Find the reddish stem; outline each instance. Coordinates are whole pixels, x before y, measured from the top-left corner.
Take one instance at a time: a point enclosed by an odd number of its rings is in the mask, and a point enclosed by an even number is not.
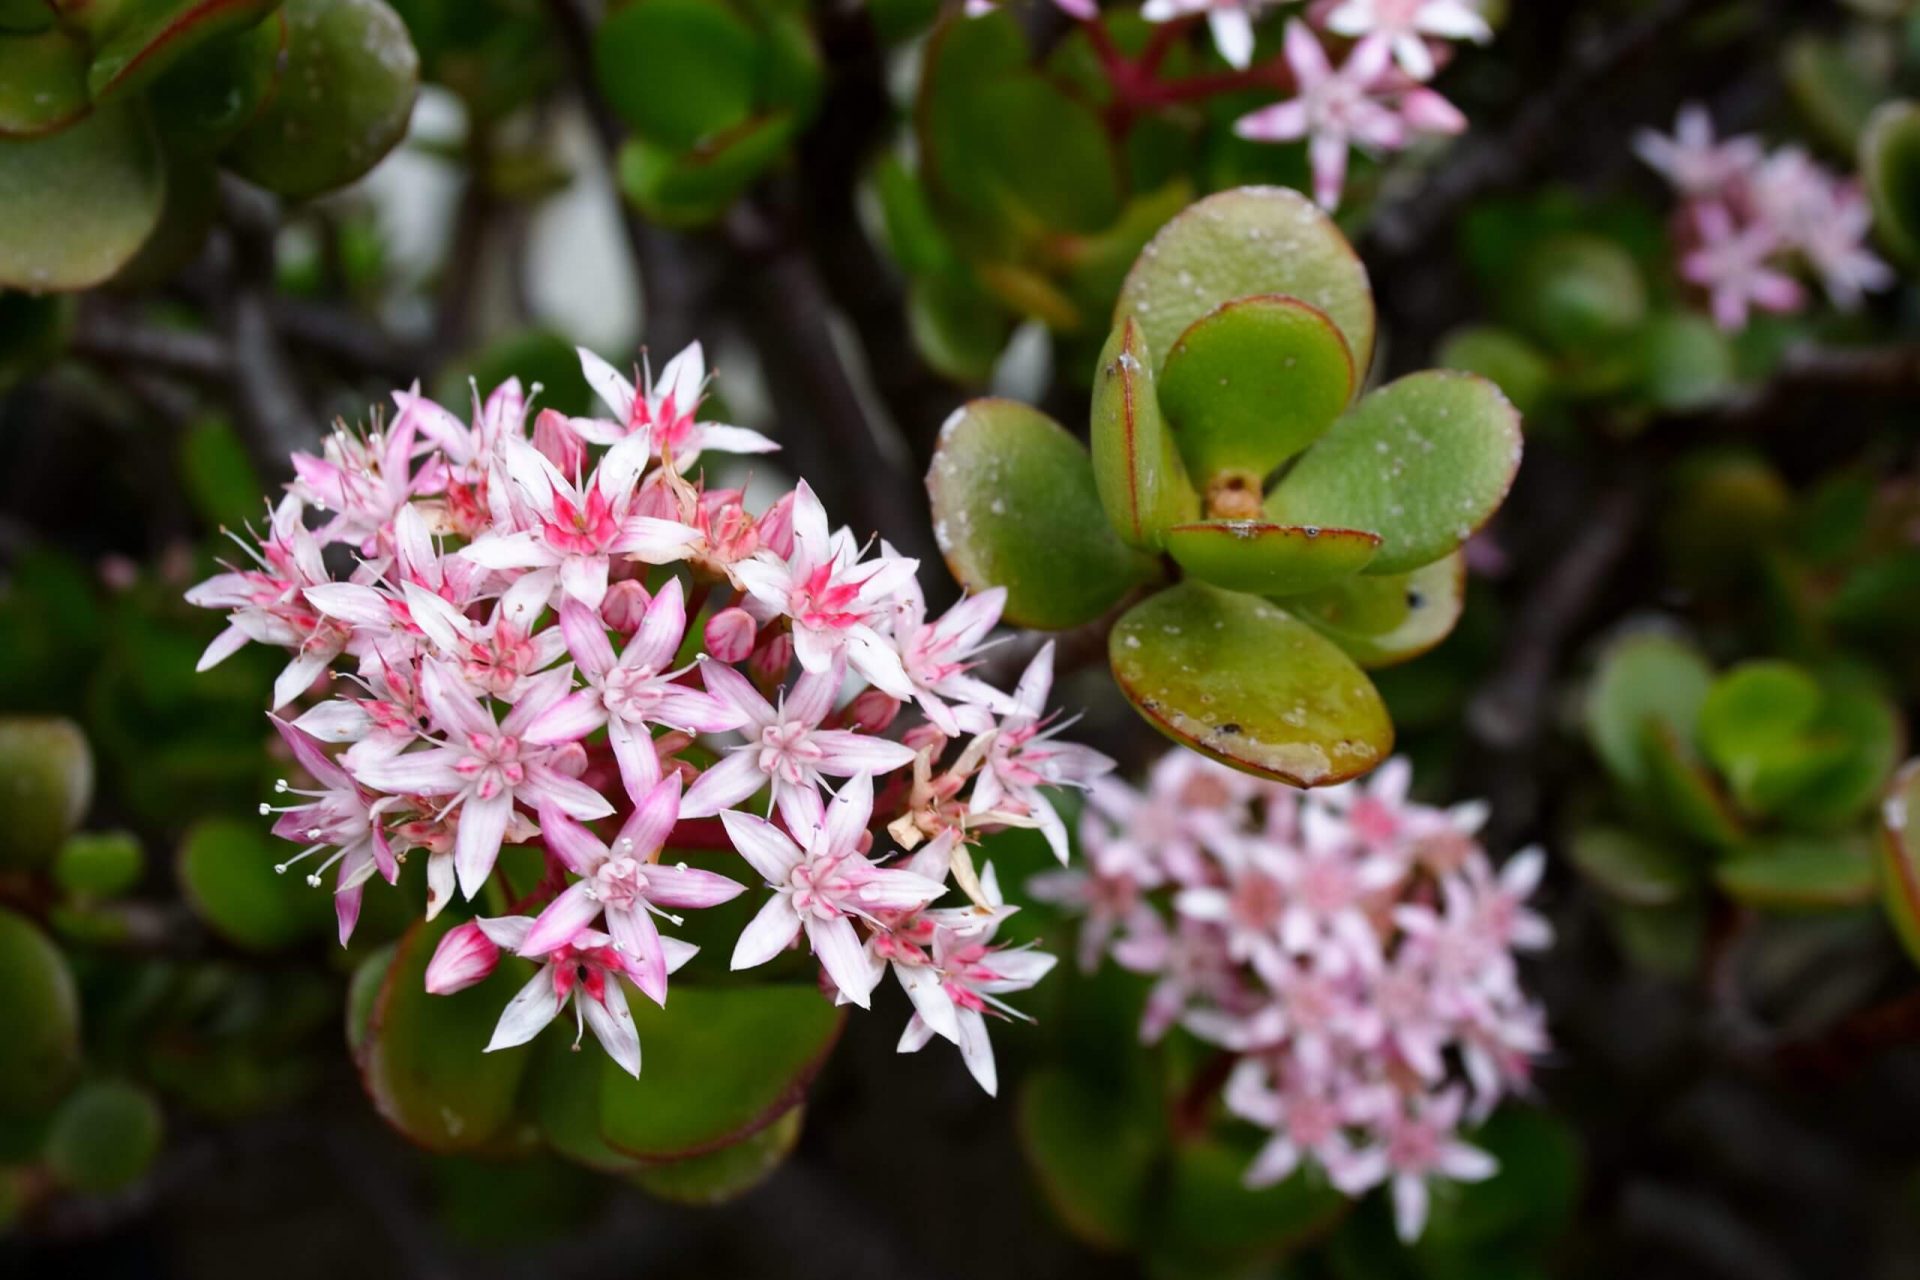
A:
[[[1113,98],[1107,109],[1108,127],[1116,134],[1124,133],[1136,116],[1152,109],[1253,89],[1265,89],[1284,94],[1296,89],[1295,76],[1282,55],[1252,67],[1162,80],[1158,73],[1172,48],[1191,26],[1192,19],[1159,25],[1137,59],[1123,52],[1100,21],[1084,23],[1086,34],[1111,87]]]

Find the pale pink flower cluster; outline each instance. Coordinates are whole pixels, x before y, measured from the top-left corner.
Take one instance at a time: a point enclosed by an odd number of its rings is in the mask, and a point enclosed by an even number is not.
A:
[[[392,422],[361,433],[340,426],[318,454],[295,457],[296,478],[244,560],[189,592],[192,603],[228,611],[231,623],[203,656],[203,670],[251,640],[290,651],[273,693],[274,725],[313,784],[279,812],[275,833],[305,847],[278,869],[306,863],[314,886],[332,869],[340,940],[349,938],[370,881],[397,882],[412,854],[424,865],[430,920],[459,895],[495,911],[446,933],[425,975],[428,990],[445,994],[480,983],[509,951],[540,966],[503,1012],[489,1050],[527,1043],[566,1009],[632,1074],[642,1061],[626,986],[664,1006],[669,978],[696,950],[659,927],[751,891],[766,899],[730,957],[733,969],[757,967],[805,940],[835,999],[864,1006],[890,969],[916,1009],[900,1047],[911,1052],[937,1036],[955,1043],[983,1087],[996,1087],[985,1018],[1013,1014],[1003,998],[1045,975],[1053,958],[993,941],[1009,909],[968,852],[978,833],[1015,825],[1040,829],[1064,862],[1069,840],[1047,789],[1086,786],[1112,767],[1098,752],[1060,740],[1048,710],[1052,646],[1040,650],[1010,694],[975,674],[1005,595],[986,591],[929,620],[912,561],[833,527],[805,482],[758,514],[688,470],[704,452],[762,453],[777,447],[758,433],[699,418],[708,378],[697,343],[639,385],[584,351],[583,369],[610,416],[579,419],[531,407],[517,381],[479,397],[467,422],[413,390],[396,393]],[[537,845],[546,860],[539,886],[516,898],[496,868],[503,845]],[[946,906],[949,874],[970,901]]]
[[[1307,142],[1315,199],[1328,211],[1338,207],[1345,184],[1350,150],[1357,148],[1374,155],[1402,150],[1422,136],[1452,136],[1466,130],[1466,116],[1427,84],[1442,65],[1436,54],[1446,40],[1491,40],[1492,29],[1470,0],[1326,0],[1309,8],[1308,18],[1288,21],[1282,50],[1294,82],[1294,97],[1244,115],[1234,127],[1241,136],[1258,141]],[[1337,66],[1329,54],[1328,39],[1353,42]]]
[[[1142,1040],[1155,1042],[1177,1025],[1235,1056],[1223,1098],[1230,1113],[1271,1132],[1245,1178],[1251,1187],[1272,1184],[1311,1164],[1348,1196],[1390,1183],[1399,1233],[1410,1241],[1425,1227],[1429,1179],[1482,1180],[1496,1171],[1493,1159],[1461,1138],[1461,1128],[1485,1118],[1506,1095],[1528,1087],[1532,1059],[1548,1047],[1542,1013],[1521,988],[1516,953],[1548,946],[1551,929],[1525,905],[1544,869],[1541,852],[1529,849],[1497,870],[1476,838],[1485,806],[1429,807],[1408,800],[1410,769],[1404,760],[1389,761],[1369,781],[1305,793],[1243,775],[1184,751],[1164,756],[1139,791],[1108,777],[1095,782],[1081,823],[1082,865],[1034,878],[1030,891],[1083,917],[1078,960],[1089,970],[1106,958],[1154,979],[1141,1028]]]
[[[1859,308],[1866,294],[1890,288],[1895,279],[1892,269],[1866,246],[1873,214],[1859,181],[1836,176],[1798,147],[1782,147],[1770,153],[1751,135],[1719,140],[1707,110],[1696,104],[1682,108],[1672,136],[1645,129],[1635,137],[1635,152],[1669,181],[1683,201],[1677,220],[1681,277],[1706,292],[1715,321],[1726,330],[1744,329],[1754,309],[1780,314],[1799,312],[1808,304],[1808,293],[1794,272],[1806,270],[1818,278],[1832,304],[1845,311]]]

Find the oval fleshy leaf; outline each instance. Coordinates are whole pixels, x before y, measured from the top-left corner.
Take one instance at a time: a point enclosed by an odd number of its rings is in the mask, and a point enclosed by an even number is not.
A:
[[[1391,749],[1394,731],[1384,704],[1365,674],[1333,643],[1274,604],[1189,581],[1152,596],[1126,613],[1110,633],[1110,659],[1119,687],[1150,722],[1176,740],[1238,769],[1305,787],[1331,785],[1361,775],[1384,760]]]
[[[1177,525],[1167,531],[1166,549],[1183,570],[1198,579],[1229,590],[1279,597],[1317,592],[1361,572],[1380,547],[1379,536],[1360,530],[1289,526],[1253,521],[1214,520]]]
[[[4,779],[6,802],[4,821],[0,821],[0,870],[38,870],[52,861],[68,835],[84,817],[93,793],[94,770],[92,755],[84,733],[70,720],[48,717],[0,717],[0,779]]]
[[[1641,757],[1645,767],[1646,797],[1658,818],[1668,826],[1718,849],[1737,846],[1746,835],[1741,819],[1723,793],[1717,778],[1697,758],[1671,722],[1649,717],[1641,726]]]
[[[88,27],[94,52],[88,75],[88,87],[95,101],[104,104],[141,89],[181,57],[217,37],[254,23],[275,7],[279,0],[124,0],[120,4],[76,6],[81,26]],[[96,13],[103,16],[97,23],[90,20]]]
[[[797,121],[790,113],[779,112],[752,119],[724,132],[712,135],[682,152],[667,149],[637,136],[623,144],[615,164],[621,189],[648,216],[668,226],[693,226],[716,219],[755,178],[783,154],[797,131]]]
[[[227,941],[251,951],[275,951],[326,933],[334,920],[330,888],[310,886],[297,867],[282,875],[275,872],[276,861],[292,854],[294,848],[271,837],[257,821],[245,819],[217,818],[202,821],[188,830],[178,854],[177,873],[184,897],[197,915]]]
[[[1373,530],[1384,542],[1368,573],[1397,574],[1430,564],[1455,550],[1495,512],[1508,492],[1520,462],[1522,444],[1518,414],[1494,384],[1476,375],[1432,370],[1403,378],[1366,396],[1299,460],[1268,496],[1267,515],[1278,523],[1331,525]]]
[[[277,12],[250,28],[231,32],[195,49],[155,83],[149,98],[157,123],[171,153],[181,149],[206,155],[226,145],[262,111],[280,84],[288,38],[286,13]]]
[[[1279,1258],[1328,1231],[1350,1211],[1353,1203],[1322,1180],[1298,1173],[1274,1185],[1255,1189],[1245,1185],[1245,1172],[1258,1150],[1235,1134],[1235,1140],[1208,1138],[1177,1148],[1158,1208],[1161,1250],[1187,1264],[1184,1274],[1225,1275],[1249,1273],[1251,1263]]]
[[[46,1164],[62,1186],[88,1194],[102,1194],[122,1189],[140,1179],[159,1152],[165,1125],[159,1103],[144,1089],[124,1081],[104,1080],[86,1084],[65,1100],[54,1114],[45,1149]]]
[[[70,126],[42,137],[0,141],[0,285],[38,292],[79,290],[102,283],[137,253],[159,219],[164,193],[164,174],[160,153],[143,118],[132,104],[97,109]]]
[[[1920,965],[1920,824],[1920,765],[1920,761],[1910,761],[1901,769],[1888,790],[1882,805],[1879,851],[1879,862],[1883,907],[1909,956]]]
[[[1154,561],[1130,549],[1117,537],[1102,508],[1087,450],[1052,419],[1029,406],[1010,400],[980,399],[961,407],[941,429],[939,444],[927,477],[936,539],[956,580],[973,591],[1005,586],[1009,593],[1003,617],[1013,624],[1058,630],[1095,619],[1118,602],[1131,588],[1154,577]]]
[[[1884,104],[1873,114],[1860,142],[1860,168],[1875,214],[1875,228],[1881,241],[1907,262],[1920,261],[1920,105],[1907,100]]]
[[[31,34],[0,34],[0,138],[33,136],[59,128],[83,116],[90,106],[86,83],[87,52],[84,45],[62,30],[53,30]]]
[[[1365,669],[1385,668],[1419,657],[1445,640],[1459,620],[1465,603],[1466,569],[1464,554],[1457,553],[1407,574],[1390,576],[1363,575],[1352,577],[1320,593],[1287,600],[1286,606],[1298,617],[1335,642]]]
[[[1047,1201],[1074,1234],[1098,1248],[1113,1250],[1134,1248],[1145,1223],[1152,1176],[1164,1145],[1164,1131],[1151,1121],[1157,1118],[1153,1097],[1129,1096],[1102,1088],[1106,1080],[1092,1081],[1056,1066],[1033,1074],[1021,1090],[1018,1120],[1022,1145]]]
[[[1864,841],[1851,835],[1827,837],[1789,835],[1774,837],[1739,850],[1723,860],[1715,869],[1715,880],[1725,893],[1746,905],[1769,910],[1794,911],[1824,910],[1859,905],[1872,899],[1879,883],[1872,853]]]
[[[406,133],[418,87],[419,61],[404,23],[383,0],[285,0],[288,39],[281,88],[232,143],[225,160],[237,173],[280,195],[300,199],[342,186],[368,172]]]
[[[748,1192],[772,1174],[796,1147],[803,1126],[805,1107],[798,1104],[775,1121],[742,1140],[703,1155],[642,1167],[631,1176],[634,1184],[655,1197],[683,1204],[707,1206],[723,1203]]]
[[[1619,637],[1603,654],[1586,699],[1585,718],[1590,743],[1611,774],[1628,790],[1645,794],[1648,770],[1644,757],[1643,725],[1652,718],[1672,725],[1681,744],[1692,747],[1701,709],[1715,678],[1709,664],[1689,642],[1663,632],[1643,632]]]
[[[449,995],[431,995],[424,988],[426,968],[442,936],[459,922],[445,913],[436,922],[417,921],[400,940],[371,1008],[356,1059],[365,1089],[382,1117],[413,1142],[442,1153],[493,1150],[514,1146],[515,1104],[530,1056],[520,1049],[484,1053],[502,1010],[533,973],[531,964],[505,956],[496,971],[477,986]]]
[[[593,53],[598,83],[610,106],[645,140],[675,152],[746,123],[753,110],[758,42],[753,28],[718,0],[639,0],[613,10],[595,33]]]
[[[80,1006],[75,980],[64,956],[31,920],[11,911],[0,909],[0,990],[0,1057],[0,1115],[34,1112],[58,1098],[70,1082],[80,1062]]]
[[[1146,246],[1128,275],[1115,308],[1115,323],[1129,314],[1139,317],[1149,349],[1166,354],[1190,324],[1228,300],[1259,294],[1294,296],[1326,313],[1343,332],[1360,381],[1371,362],[1375,328],[1374,304],[1366,269],[1338,227],[1316,205],[1296,191],[1278,187],[1245,187],[1221,192],[1194,203],[1167,223]]]
[[[797,1106],[839,1034],[846,1015],[811,986],[771,985],[706,988],[674,986],[667,1010],[639,997],[630,1000],[642,1045],[643,1069],[637,1081],[607,1058],[599,1077],[601,1138],[614,1150],[646,1160],[681,1159],[716,1151],[761,1130]]]
[[[1097,488],[1104,509],[1124,543],[1144,551],[1159,548],[1169,525],[1197,518],[1200,505],[1162,418],[1150,354],[1136,322],[1129,317],[1110,335],[1096,370],[1092,404],[1091,450]]]
[[[1160,402],[1183,458],[1204,486],[1208,478],[1225,471],[1249,473],[1256,484],[1322,436],[1348,406],[1355,387],[1354,360],[1340,331],[1325,313],[1294,297],[1266,295],[1229,300],[1191,324],[1168,352],[1159,378]]]

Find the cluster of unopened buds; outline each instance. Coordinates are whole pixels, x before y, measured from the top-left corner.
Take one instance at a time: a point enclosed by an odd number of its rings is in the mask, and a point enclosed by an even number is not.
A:
[[[1142,791],[1106,777],[1094,783],[1081,824],[1081,861],[1075,868],[1035,877],[1029,892],[1082,916],[1079,963],[1092,970],[1105,958],[1154,979],[1141,1026],[1142,1040],[1155,1043],[1177,1025],[1231,1056],[1223,1101],[1229,1111],[1272,1135],[1245,1174],[1249,1186],[1270,1185],[1311,1164],[1351,1197],[1390,1182],[1398,1233],[1411,1241],[1425,1228],[1431,1179],[1476,1182],[1495,1173],[1495,1161],[1460,1134],[1529,1082],[1532,1060],[1548,1046],[1542,1012],[1522,990],[1515,953],[1548,946],[1550,927],[1525,906],[1544,868],[1539,850],[1522,852],[1497,871],[1475,837],[1486,811],[1477,803],[1441,810],[1408,801],[1409,766],[1396,758],[1365,782],[1307,793],[1242,775],[1183,751],[1159,761]]]
[[[1237,134],[1257,142],[1307,142],[1315,199],[1329,211],[1338,207],[1344,189],[1351,149],[1375,156],[1403,150],[1420,138],[1458,135],[1468,123],[1457,107],[1427,85],[1449,59],[1452,41],[1489,42],[1493,33],[1478,0],[1308,0],[1286,24],[1281,55],[1256,78],[1223,82],[1221,89],[1290,85],[1292,97],[1242,116],[1235,124]],[[1219,55],[1235,70],[1246,71],[1253,65],[1256,20],[1269,11],[1296,7],[1288,0],[1144,0],[1140,16],[1153,23],[1187,23],[1204,16]],[[1082,22],[1098,22],[1099,11],[1093,0],[1055,0],[1061,9]],[[968,0],[969,14],[997,8],[995,0]]]
[[[1009,693],[976,674],[1004,593],[978,593],[930,620],[912,561],[833,527],[805,482],[756,515],[737,490],[708,489],[694,466],[706,452],[765,453],[776,446],[758,433],[698,418],[708,382],[697,343],[637,387],[584,351],[583,370],[611,416],[581,419],[531,407],[517,381],[476,399],[470,423],[414,391],[396,392],[392,422],[361,433],[340,426],[317,455],[295,456],[296,477],[258,542],[236,537],[248,557],[190,592],[193,603],[231,611],[231,623],[202,658],[203,670],[251,640],[291,651],[273,693],[274,724],[311,780],[274,824],[315,887],[331,869],[341,942],[351,934],[368,883],[396,882],[410,854],[424,861],[430,920],[459,895],[499,910],[446,932],[425,976],[428,990],[447,994],[484,980],[508,951],[541,964],[500,1018],[490,1050],[526,1043],[566,1009],[636,1076],[642,1059],[624,984],[665,1005],[669,975],[696,950],[658,927],[751,890],[767,896],[730,957],[735,970],[761,965],[804,938],[834,999],[863,1006],[891,968],[916,1009],[900,1045],[907,1052],[938,1036],[954,1042],[983,1087],[996,1088],[985,1016],[1012,1014],[1002,998],[1042,978],[1053,957],[993,942],[1006,907],[989,866],[977,874],[969,848],[983,831],[1037,827],[1064,861],[1069,839],[1042,788],[1086,785],[1112,766],[1101,754],[1054,737],[1051,646],[1040,650]],[[497,863],[504,844],[543,849],[545,876],[516,902]],[[710,866],[684,860],[693,848],[714,854]]]
[[[1744,329],[1753,310],[1790,314],[1806,308],[1809,294],[1795,273],[1807,270],[1818,278],[1832,304],[1843,310],[1858,309],[1867,293],[1885,290],[1896,281],[1892,269],[1866,246],[1873,213],[1859,181],[1836,176],[1798,147],[1786,146],[1769,152],[1752,135],[1719,139],[1706,108],[1691,104],[1681,110],[1673,136],[1642,130],[1634,143],[1640,157],[1665,177],[1681,198],[1675,232],[1682,278],[1706,292],[1715,321],[1726,330]]]

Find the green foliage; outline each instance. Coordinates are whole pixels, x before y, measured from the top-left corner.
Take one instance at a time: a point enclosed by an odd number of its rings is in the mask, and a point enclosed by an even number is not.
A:
[[[216,161],[280,194],[301,197],[334,189],[364,174],[405,133],[417,78],[417,58],[402,21],[380,0],[127,0],[71,7],[60,26],[0,27],[0,285],[42,292],[88,289],[112,279],[151,279],[189,259],[205,235],[214,202]]]
[[[246,950],[266,952],[284,949],[325,934],[332,920],[331,886],[309,886],[301,866],[277,874],[276,865],[293,852],[292,847],[271,837],[259,820],[214,817],[194,824],[181,843],[176,870],[183,895],[198,916],[223,938]]]
[[[6,821],[0,824],[0,869],[33,870],[44,868],[53,860],[69,833],[80,823],[90,805],[94,783],[94,764],[86,739],[79,727],[67,719],[8,717],[0,719],[0,776],[6,798]]]
[[[11,911],[0,909],[0,972],[7,976],[0,984],[0,1023],[7,1031],[0,1039],[0,1115],[32,1113],[57,1100],[72,1080],[80,1060],[80,1008],[75,981],[66,959],[33,922]]]
[[[1372,345],[1373,308],[1364,270],[1338,230],[1306,199],[1283,189],[1245,189],[1212,196],[1177,216],[1153,238],[1131,271],[1093,381],[1091,468],[1070,436],[1035,411],[1001,401],[974,401],[945,428],[929,475],[938,535],[957,577],[972,589],[1006,586],[1010,620],[1057,629],[1092,620],[1149,577],[1150,562],[1126,560],[1126,547],[1163,551],[1187,581],[1134,606],[1112,631],[1109,655],[1119,687],[1152,724],[1178,741],[1242,769],[1306,786],[1335,784],[1371,769],[1392,747],[1392,723],[1362,667],[1403,662],[1441,642],[1460,615],[1463,543],[1503,501],[1520,461],[1519,415],[1491,382],[1472,374],[1434,372],[1407,377],[1348,406]],[[965,46],[986,63],[1001,55],[976,31]],[[1303,289],[1315,302],[1271,289]]]
[[[165,1122],[155,1098],[137,1085],[116,1081],[87,1083],[67,1098],[54,1115],[45,1153],[48,1166],[60,1183],[77,1191],[96,1194],[119,1190],[136,1181],[147,1169],[160,1150]]]
[[[748,1192],[773,1173],[794,1150],[802,1129],[805,1107],[796,1104],[772,1123],[742,1139],[702,1155],[645,1166],[635,1171],[631,1180],[650,1195],[683,1204],[712,1206]]]
[[[137,837],[126,831],[77,833],[63,844],[52,867],[54,881],[70,894],[88,897],[111,897],[125,892],[137,884],[144,870],[144,852]]]
[[[1880,240],[1900,258],[1910,263],[1920,261],[1920,106],[1910,101],[1894,101],[1881,106],[1872,116],[1860,139],[1859,166],[1874,209],[1876,228]]]

